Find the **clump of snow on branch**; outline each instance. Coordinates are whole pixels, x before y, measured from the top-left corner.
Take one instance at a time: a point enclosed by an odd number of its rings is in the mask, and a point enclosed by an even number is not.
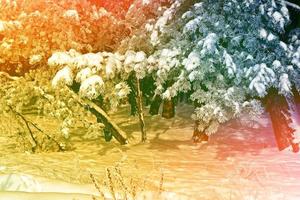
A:
[[[43,58],[43,56],[38,54],[36,55],[34,55],[30,56],[29,60],[29,64],[32,65],[38,64]]]
[[[92,75],[92,76],[83,81],[80,87],[79,94],[83,97],[85,97],[89,99],[96,99],[103,91],[104,83],[101,77],[97,75]]]
[[[57,87],[61,84],[71,86],[73,83],[73,73],[70,67],[64,67],[64,68],[58,71],[52,81],[52,85],[53,87]]]
[[[126,98],[127,96],[131,91],[130,87],[124,82],[122,82],[118,83],[115,87],[115,91],[118,98],[121,99]]]
[[[64,17],[76,20],[77,21],[81,20],[80,19],[79,15],[77,11],[78,10],[68,10],[63,14],[63,18]]]

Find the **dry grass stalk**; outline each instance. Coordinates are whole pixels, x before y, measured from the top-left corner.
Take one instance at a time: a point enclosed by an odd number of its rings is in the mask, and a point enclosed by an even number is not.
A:
[[[93,174],[91,173],[90,172],[90,177],[95,187],[100,194],[103,199],[105,199],[105,196],[103,192],[100,188],[100,187],[95,178]],[[95,200],[96,199],[93,195],[93,199]]]

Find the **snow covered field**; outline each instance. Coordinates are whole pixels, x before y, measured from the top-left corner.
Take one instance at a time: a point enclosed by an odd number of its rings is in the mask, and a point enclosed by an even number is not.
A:
[[[210,138],[208,144],[193,144],[191,140],[193,128],[193,122],[189,117],[192,110],[188,107],[178,107],[176,118],[168,120],[163,119],[159,116],[146,116],[146,120],[149,139],[148,144],[138,144],[140,137],[138,119],[127,115],[127,108],[123,108],[112,116],[128,134],[131,143],[126,146],[119,146],[116,142],[105,143],[100,140],[90,141],[80,139],[80,135],[73,136],[74,150],[62,153],[43,153],[37,154],[15,153],[13,144],[9,143],[5,135],[0,135],[0,184],[1,188],[0,199],[32,199],[46,200],[51,199],[92,199],[90,195],[84,194],[97,194],[88,173],[92,173],[100,182],[105,176],[105,168],[116,165],[120,165],[125,178],[136,177],[147,180],[147,190],[156,191],[163,173],[163,191],[165,199],[176,199],[173,195],[177,194],[177,199],[225,199],[250,200],[254,199],[287,200],[300,199],[300,162],[299,155],[288,151],[278,152],[270,123],[266,114],[259,121],[249,123],[246,116],[244,122],[232,121],[223,125],[219,132]],[[20,187],[20,174],[31,176],[33,181]],[[4,181],[10,173],[14,183],[11,185]],[[5,190],[18,191],[30,191],[34,193],[5,192]],[[150,195],[149,199],[154,199]]]

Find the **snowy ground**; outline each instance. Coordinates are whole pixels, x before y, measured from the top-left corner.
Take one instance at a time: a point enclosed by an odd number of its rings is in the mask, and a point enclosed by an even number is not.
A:
[[[163,173],[163,188],[166,194],[172,195],[176,193],[179,199],[194,199],[209,200],[213,199],[230,200],[235,199],[239,200],[243,199],[248,200],[257,199],[287,200],[300,199],[300,156],[289,151],[279,152],[277,149],[271,126],[267,116],[263,116],[258,122],[251,124],[242,124],[237,121],[232,121],[224,125],[217,134],[211,137],[208,144],[196,145],[192,143],[191,139],[193,124],[189,117],[192,109],[180,106],[177,110],[177,117],[169,120],[162,119],[158,116],[146,117],[149,144],[139,144],[139,130],[138,119],[127,116],[128,110],[124,108],[112,116],[129,135],[131,143],[126,146],[119,146],[116,142],[106,143],[98,140],[94,141],[82,141],[79,136],[74,138],[75,150],[63,153],[44,153],[38,154],[14,153],[14,146],[8,143],[4,135],[0,135],[0,179],[9,174],[23,174],[32,176],[38,183],[39,187],[34,193],[28,194],[12,192],[0,192],[0,199],[41,199],[71,199],[75,196],[79,199],[91,199],[90,196],[82,195],[96,193],[89,177],[91,171],[99,181],[105,177],[105,168],[117,164],[121,166],[125,177],[140,177],[147,180],[148,188],[156,190]],[[74,194],[62,194],[62,192],[72,193]],[[53,192],[51,193],[39,193],[41,192]],[[10,189],[6,185],[6,190]],[[34,187],[29,187],[33,191]]]

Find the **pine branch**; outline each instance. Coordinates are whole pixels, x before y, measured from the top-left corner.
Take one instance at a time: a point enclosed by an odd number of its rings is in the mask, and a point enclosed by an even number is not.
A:
[[[297,5],[297,4],[287,1],[285,1],[277,0],[277,3],[282,4],[283,4],[283,2],[289,7],[290,7],[298,11],[299,13],[300,11],[300,6]]]

